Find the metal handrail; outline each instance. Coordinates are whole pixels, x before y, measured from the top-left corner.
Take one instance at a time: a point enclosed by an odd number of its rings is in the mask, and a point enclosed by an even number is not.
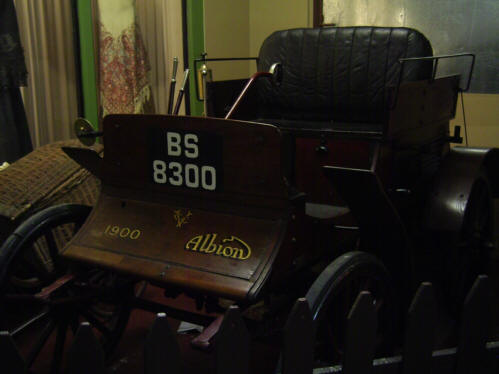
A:
[[[438,65],[439,59],[456,58],[467,57],[471,57],[471,62],[468,74],[468,79],[465,88],[459,88],[460,91],[464,92],[469,90],[470,86],[476,58],[475,54],[471,53],[461,53],[457,54],[447,55],[429,56],[419,57],[401,58],[397,60],[401,66],[396,87],[395,97],[389,109],[394,109],[398,101],[398,96],[400,84],[402,83],[402,79],[405,65],[406,62],[415,61],[435,61],[432,71],[431,81],[434,81],[436,76]]]

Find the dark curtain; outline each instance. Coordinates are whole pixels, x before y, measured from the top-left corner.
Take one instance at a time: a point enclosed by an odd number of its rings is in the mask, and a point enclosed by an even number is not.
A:
[[[21,46],[17,21],[13,0],[0,0],[0,164],[6,161],[11,163],[33,150],[26,117],[19,87],[26,85],[27,72],[25,64],[23,51]]]

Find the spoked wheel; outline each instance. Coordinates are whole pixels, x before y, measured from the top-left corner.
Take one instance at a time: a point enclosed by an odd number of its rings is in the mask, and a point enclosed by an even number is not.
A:
[[[459,237],[457,245],[451,247],[446,260],[447,272],[448,278],[445,280],[447,292],[449,296],[451,312],[455,314],[459,311],[469,290],[478,275],[488,273],[488,269],[491,251],[494,247],[493,240],[493,202],[488,181],[485,177],[479,177],[474,183],[466,206],[462,228]]]
[[[367,253],[354,251],[347,253],[339,257],[327,266],[312,285],[306,295],[312,314],[317,326],[315,354],[316,367],[341,362],[344,352],[346,327],[348,314],[356,298],[361,291],[371,291],[378,315],[377,351],[382,352],[390,347],[393,339],[394,328],[397,323],[395,319],[396,315],[395,292],[388,272],[382,263],[375,257]]]
[[[86,269],[82,266],[71,271],[61,258],[59,252],[84,222],[90,211],[89,207],[78,205],[62,205],[49,208],[34,215],[22,224],[6,241],[0,249],[0,330],[7,331],[11,334],[31,373],[60,373],[64,368],[64,360],[65,354],[80,323],[86,321],[92,325],[96,334],[100,339],[106,352],[111,352],[118,342],[125,327],[130,313],[128,300],[133,294],[133,285],[113,274],[104,270]]]

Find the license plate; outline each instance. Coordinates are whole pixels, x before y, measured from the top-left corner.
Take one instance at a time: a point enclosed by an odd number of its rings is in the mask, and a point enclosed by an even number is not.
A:
[[[223,187],[223,169],[222,165],[223,143],[222,137],[213,133],[178,130],[150,129],[148,142],[150,151],[149,164],[151,180],[154,184],[159,184],[181,188],[211,191],[221,191]]]

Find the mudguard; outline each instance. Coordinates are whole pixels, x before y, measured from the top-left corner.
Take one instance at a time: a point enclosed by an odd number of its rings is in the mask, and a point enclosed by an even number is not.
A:
[[[474,184],[477,179],[483,177],[487,178],[491,189],[491,195],[495,198],[499,196],[499,148],[484,148],[454,147],[444,159],[432,186],[431,186],[427,204],[426,217],[426,228],[433,231],[460,232],[463,224],[467,203]]]

